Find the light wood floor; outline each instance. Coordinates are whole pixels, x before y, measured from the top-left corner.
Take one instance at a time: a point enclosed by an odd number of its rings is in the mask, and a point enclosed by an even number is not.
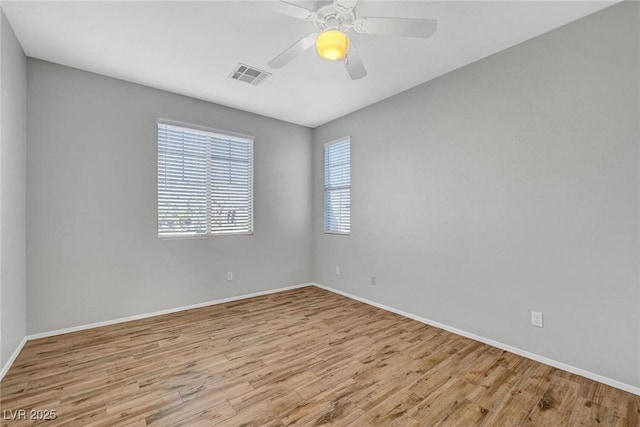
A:
[[[28,342],[0,386],[3,419],[22,409],[57,410],[56,421],[1,421],[2,425],[141,426],[315,426],[320,425],[359,426],[583,426],[640,426],[640,397],[521,357],[313,287],[291,291]]]

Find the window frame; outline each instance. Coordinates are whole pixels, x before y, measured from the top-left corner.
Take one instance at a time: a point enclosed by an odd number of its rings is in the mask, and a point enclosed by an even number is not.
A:
[[[351,211],[352,199],[351,194],[352,182],[351,165],[352,139],[350,135],[326,143],[324,144],[323,153],[323,228],[324,234],[348,236],[351,234]],[[342,143],[349,142],[349,187],[348,185],[349,193],[349,231],[339,231],[328,229],[327,212],[328,214],[327,203],[327,192],[331,190],[331,188],[327,186],[326,182],[327,176],[327,150],[333,145],[341,144]]]
[[[254,146],[255,136],[198,125],[190,123],[161,118],[156,119],[156,216],[157,222],[156,227],[157,237],[162,240],[183,239],[196,239],[218,237],[241,236],[249,236],[254,234],[255,226],[255,179]],[[207,232],[200,234],[194,233],[184,234],[177,232],[164,235],[160,234],[160,209],[159,199],[160,191],[159,156],[160,152],[159,147],[160,141],[158,133],[162,125],[184,128],[188,130],[192,130],[196,132],[210,134],[224,138],[233,139],[248,143],[250,148],[249,165],[250,174],[249,185],[250,198],[249,202],[250,208],[250,221],[248,221],[249,231],[235,232],[223,231],[213,233],[207,224]],[[210,220],[211,213],[207,207],[207,220]]]

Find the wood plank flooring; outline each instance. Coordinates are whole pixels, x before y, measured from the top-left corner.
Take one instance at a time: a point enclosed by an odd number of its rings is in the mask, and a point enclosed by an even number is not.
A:
[[[604,385],[314,287],[305,288],[28,342],[0,386],[1,425],[10,426],[38,425],[55,426],[319,426],[640,426],[640,397]],[[47,415],[30,410],[56,410],[56,420],[13,420],[22,408],[27,418]]]

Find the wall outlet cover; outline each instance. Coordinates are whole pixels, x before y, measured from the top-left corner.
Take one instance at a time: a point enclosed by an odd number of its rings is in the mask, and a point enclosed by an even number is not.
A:
[[[543,314],[540,312],[531,311],[531,325],[539,327],[543,327]]]

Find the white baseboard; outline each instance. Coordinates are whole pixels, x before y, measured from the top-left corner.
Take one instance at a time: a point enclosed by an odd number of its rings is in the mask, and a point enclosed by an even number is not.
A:
[[[29,335],[24,338],[0,372],[0,381],[5,376],[27,341],[73,332],[131,321],[192,309],[225,303],[310,286],[314,286],[364,303],[420,322],[429,325],[463,336],[550,366],[605,384],[640,396],[640,388],[551,359],[484,337],[428,319],[332,288],[316,283],[308,283],[285,287],[217,300],[132,316],[57,330]]]
[[[633,394],[640,395],[640,388],[588,371],[515,347],[484,337],[428,319],[363,298],[323,285],[317,283],[313,283],[314,286],[367,304],[420,322],[435,327],[484,343],[489,345],[556,368],[590,379]]]
[[[50,337],[63,334],[105,326],[126,322],[152,317],[198,308],[251,298],[309,286],[313,286],[312,282],[303,284],[295,285],[232,297],[184,306],[148,313],[110,320],[45,332],[28,335],[24,337],[22,341],[0,372],[0,381],[2,380],[12,365],[27,341],[32,340]]]
[[[83,325],[33,334],[27,335],[21,342],[12,355],[2,368],[0,372],[0,381],[2,380],[23,348],[27,341],[49,337],[74,332],[127,322],[193,309],[256,297],[314,285],[311,283],[307,283],[274,289],[248,294],[200,303],[147,313]]]
[[[251,298],[309,286],[313,286],[313,283],[307,283],[274,289],[248,294],[200,303],[163,310],[137,315],[83,325],[40,333],[28,335],[25,339],[30,340],[44,338],[84,330],[105,326],[153,317],[193,309],[230,302]]]
[[[16,359],[27,341],[27,337],[24,337],[14,352],[2,368],[0,372],[0,381],[2,380]]]

